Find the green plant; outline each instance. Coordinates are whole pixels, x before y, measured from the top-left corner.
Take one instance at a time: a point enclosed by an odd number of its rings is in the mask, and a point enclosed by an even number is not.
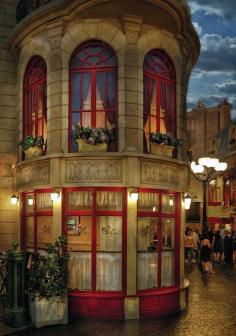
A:
[[[19,142],[19,145],[21,145],[23,150],[25,151],[25,150],[29,149],[29,148],[34,146],[43,147],[44,143],[44,140],[42,136],[34,137],[35,136],[31,136],[27,135],[25,139]]]
[[[91,128],[87,126],[81,126],[77,124],[75,127],[75,138],[78,139],[82,139],[87,143],[95,145],[97,144],[104,143],[110,143],[110,142],[115,140],[115,129],[101,128]]]
[[[175,147],[180,144],[180,140],[173,137],[171,136],[173,135],[157,132],[155,133],[150,133],[150,137],[149,138],[151,143],[161,144],[169,146],[171,146]]]
[[[69,258],[69,254],[67,250],[67,238],[63,236],[59,236],[56,240],[54,244],[47,245],[47,255],[34,254],[31,266],[28,272],[27,281],[27,291],[32,297],[38,296],[43,297],[64,296],[67,292],[67,286],[69,277],[68,264]]]

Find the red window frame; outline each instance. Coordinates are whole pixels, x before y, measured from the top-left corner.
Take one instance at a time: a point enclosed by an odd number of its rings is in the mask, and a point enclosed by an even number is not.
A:
[[[54,190],[51,188],[47,188],[49,189],[42,189],[29,192],[25,192],[21,193],[21,216],[20,214],[21,220],[21,227],[20,234],[21,248],[26,248],[26,244],[25,240],[26,234],[26,223],[25,219],[28,217],[33,217],[34,223],[34,252],[38,252],[37,228],[37,219],[38,217],[49,216],[53,217],[53,210],[39,211],[37,211],[37,196],[41,193],[50,193]],[[33,196],[34,200],[34,206],[33,211],[27,213],[26,208],[26,206],[27,196]]]
[[[146,56],[144,60],[144,128],[148,120],[148,130],[147,137],[149,140],[149,135],[150,133],[152,120],[155,120],[155,131],[160,133],[161,113],[161,86],[165,87],[164,88],[164,93],[165,117],[163,118],[166,126],[166,133],[170,134],[174,137],[176,137],[176,77],[174,65],[168,55],[164,51],[156,49],[152,49]],[[151,101],[149,101],[155,94],[156,100],[156,109],[155,114],[151,114]],[[144,152],[148,152],[149,142],[148,140],[146,144],[144,142]],[[168,96],[168,88],[171,88],[171,101],[169,101]],[[155,91],[150,83],[155,83]]]
[[[62,231],[65,236],[67,236],[67,227],[66,225],[68,216],[91,216],[92,220],[92,229],[91,246],[92,262],[91,266],[92,268],[91,272],[92,276],[92,287],[91,291],[82,291],[76,290],[76,292],[88,293],[123,294],[126,292],[126,267],[127,233],[127,207],[126,198],[127,192],[126,188],[120,187],[69,187],[63,189],[63,224]],[[117,216],[122,217],[122,248],[121,252],[122,256],[122,291],[105,291],[101,290],[97,291],[96,288],[96,239],[97,235],[96,224],[96,216]],[[96,191],[101,191],[122,192],[122,210],[118,211],[114,210],[96,210]],[[68,198],[67,196],[69,192],[74,192],[76,191],[88,191],[92,192],[93,201],[91,210],[68,210]]]
[[[164,218],[175,218],[174,243],[174,285],[169,287],[161,287],[161,282],[162,262],[161,257],[162,247],[162,243],[157,245],[157,255],[158,261],[157,259],[158,264],[157,273],[157,288],[137,290],[139,294],[146,293],[154,292],[169,289],[176,287],[179,287],[180,281],[179,277],[180,275],[180,214],[180,194],[176,192],[153,189],[140,188],[138,191],[139,193],[143,192],[148,193],[155,193],[159,195],[159,207],[156,208],[156,211],[141,211],[137,210],[137,218],[146,217],[153,217],[157,218],[157,237],[162,237],[162,225],[161,220]],[[162,212],[162,195],[164,194],[173,195],[175,202],[175,211],[172,213]],[[138,272],[137,274],[137,284],[138,282]],[[137,257],[137,264],[138,262],[138,256]],[[162,239],[158,240],[162,242]],[[138,248],[136,253],[138,254]],[[137,268],[138,270],[138,263]],[[138,226],[138,220],[137,223]]]
[[[118,122],[118,118],[117,114],[118,106],[118,80],[117,82],[118,74],[117,57],[114,51],[110,46],[103,42],[94,40],[87,42],[79,46],[73,53],[71,57],[70,63],[69,78],[69,135],[68,148],[69,152],[76,151],[72,148],[73,136],[73,131],[72,116],[78,114],[79,114],[79,119],[78,123],[82,126],[89,126],[93,128],[97,128],[96,116],[97,112],[102,112],[105,110],[97,108],[96,103],[96,90],[97,86],[96,79],[96,75],[99,73],[106,73],[106,77],[109,73],[114,73],[115,79],[115,84],[114,91],[115,99],[114,108],[110,109],[115,112],[115,131],[117,136]],[[73,83],[72,78],[75,73],[80,74],[89,74],[90,78],[91,88],[91,100],[90,102],[91,106],[90,110],[84,110],[80,105],[80,109],[73,109],[72,99],[73,91]],[[109,58],[106,59],[106,54],[98,53],[96,57],[98,58],[97,62],[89,62],[89,55],[83,55],[84,59],[80,59],[80,63],[84,63],[78,67],[73,66],[73,61],[77,58],[79,59],[80,52],[83,53],[86,48],[94,47],[102,47],[105,51],[110,53]],[[91,113],[91,125],[83,125],[82,120],[82,116],[84,112]],[[80,80],[80,87],[79,96],[81,97],[81,101],[83,101],[83,93],[82,86],[83,82],[83,78],[81,75]],[[108,119],[107,115],[110,110],[106,105],[105,112],[105,124]],[[112,57],[114,60],[112,65],[106,64]],[[106,88],[108,84],[108,79],[106,78]]]
[[[35,136],[33,137],[43,136],[46,144],[47,131],[46,126],[44,124],[44,119],[47,124],[47,101],[46,97],[47,81],[47,69],[45,61],[39,56],[34,56],[29,62],[26,69],[24,77],[23,92],[23,140],[28,136]],[[42,105],[42,112],[40,117],[39,113],[39,104],[40,100]],[[40,94],[40,86],[42,90]],[[41,124],[41,130],[39,125]]]

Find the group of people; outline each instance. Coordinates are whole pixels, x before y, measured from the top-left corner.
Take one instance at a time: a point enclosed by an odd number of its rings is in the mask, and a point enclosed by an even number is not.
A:
[[[217,262],[224,262],[227,266],[231,266],[236,260],[236,231],[228,230],[223,228],[220,230],[216,230],[213,228],[209,231],[205,231],[200,235],[197,229],[193,230],[187,227],[185,233],[185,261],[195,263],[198,259],[201,261],[203,272],[210,273],[214,273],[212,265],[212,261]]]

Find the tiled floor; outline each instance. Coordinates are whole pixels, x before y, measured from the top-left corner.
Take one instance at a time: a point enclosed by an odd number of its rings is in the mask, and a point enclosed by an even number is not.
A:
[[[215,265],[216,274],[212,275],[202,275],[197,266],[198,265],[186,266],[186,276],[191,280],[190,297],[189,307],[183,312],[163,318],[150,320],[130,321],[114,321],[110,320],[102,321],[91,321],[85,320],[70,324],[66,326],[60,326],[43,328],[38,330],[34,329],[30,329],[14,333],[14,336],[97,336],[236,336],[236,264],[233,270],[227,269],[223,266]]]

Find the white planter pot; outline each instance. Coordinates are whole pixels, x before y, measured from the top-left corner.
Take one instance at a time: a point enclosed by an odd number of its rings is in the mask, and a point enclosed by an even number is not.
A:
[[[34,299],[30,298],[29,301],[29,309],[30,317],[32,322],[35,326],[37,328],[44,326],[59,324],[68,324],[68,302],[67,297],[55,297],[45,298],[35,297]]]

